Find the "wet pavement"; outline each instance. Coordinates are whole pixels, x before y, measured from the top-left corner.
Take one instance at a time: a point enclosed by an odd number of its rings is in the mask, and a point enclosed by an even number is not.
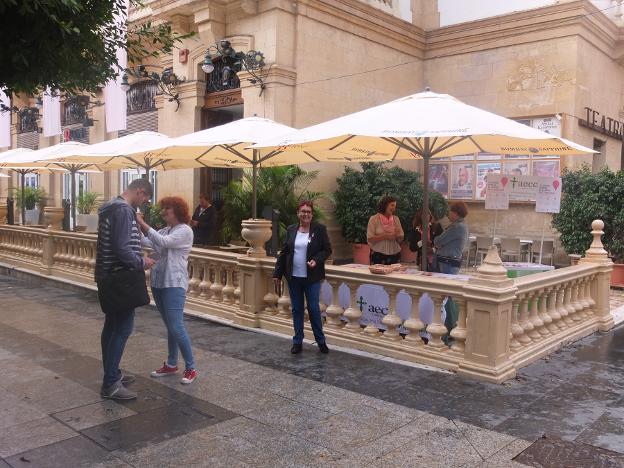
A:
[[[149,379],[149,371],[163,363],[166,347],[165,331],[158,313],[150,307],[140,309],[121,365],[138,378],[131,388],[139,392],[139,400],[121,403],[101,400],[98,393],[101,380],[99,337],[103,318],[94,293],[36,279],[20,280],[0,275],[0,363],[5,377],[0,381],[0,466],[279,466],[521,466],[518,461],[535,466],[550,466],[538,451],[545,441],[561,440],[560,450],[590,456],[593,450],[603,466],[624,466],[624,328],[592,335],[520,371],[518,377],[502,385],[487,384],[446,373],[334,350],[326,356],[307,343],[301,355],[290,355],[288,338],[253,332],[191,318],[187,320],[201,376],[191,386],[181,386],[176,378]]]

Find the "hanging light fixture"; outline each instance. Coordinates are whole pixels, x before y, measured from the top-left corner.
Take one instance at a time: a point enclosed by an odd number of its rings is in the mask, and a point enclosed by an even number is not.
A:
[[[265,65],[265,58],[263,53],[255,50],[251,50],[247,52],[238,52],[234,49],[229,41],[224,39],[215,44],[208,47],[206,53],[204,61],[202,63],[202,70],[207,74],[212,74],[215,70],[215,60],[219,60],[224,64],[220,71],[221,76],[217,78],[217,83],[224,87],[229,87],[232,77],[242,71],[244,71],[250,74],[249,82],[260,87],[260,96],[264,90],[265,86],[261,73]]]

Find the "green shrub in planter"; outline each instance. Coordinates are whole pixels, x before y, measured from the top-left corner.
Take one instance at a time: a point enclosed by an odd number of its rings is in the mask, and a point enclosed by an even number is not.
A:
[[[166,226],[162,218],[160,204],[156,203],[150,206],[149,221],[150,226],[156,230],[161,229]]]
[[[564,170],[562,177],[562,199],[560,213],[553,215],[553,227],[560,233],[562,244],[567,254],[584,254],[589,247],[593,238],[591,234],[591,222],[596,219],[600,219],[605,222],[603,241],[605,248],[616,263],[624,263],[624,203],[624,172],[620,171],[616,173],[607,168],[593,175],[589,167],[585,166],[579,170]]]
[[[47,194],[43,188],[27,187],[23,189],[25,208],[27,210],[34,210],[36,207],[41,210],[46,206]],[[12,188],[12,196],[15,198],[16,208],[21,209],[22,203],[22,188]]]
[[[337,189],[333,196],[336,207],[336,218],[342,229],[342,233],[346,240],[353,243],[366,243],[366,232],[369,219],[376,211],[378,202],[383,195],[390,195],[397,199],[397,215],[407,236],[411,228],[411,223],[416,211],[422,207],[424,190],[419,173],[398,167],[387,168],[383,163],[361,163],[361,171],[346,167],[344,172],[337,180]],[[448,205],[443,196],[436,192],[430,192],[429,207],[433,216],[437,219],[441,218],[448,213]]]
[[[96,206],[97,202],[98,195],[96,192],[86,191],[81,194],[77,197],[76,204],[79,214],[90,215],[93,211]]]
[[[318,171],[305,171],[297,166],[287,166],[262,168],[258,171],[257,186],[257,201],[258,215],[261,216],[263,208],[269,206],[280,212],[279,219],[280,243],[285,239],[286,228],[290,225],[298,222],[297,211],[297,206],[300,201],[305,200],[317,201],[323,198],[323,193],[310,191],[309,186],[318,176]],[[243,220],[251,218],[252,174],[250,170],[246,170],[241,181],[231,181],[226,188],[224,195],[224,218],[220,235],[223,242],[240,240],[241,224]],[[321,222],[325,217],[319,207],[315,203],[313,219]]]

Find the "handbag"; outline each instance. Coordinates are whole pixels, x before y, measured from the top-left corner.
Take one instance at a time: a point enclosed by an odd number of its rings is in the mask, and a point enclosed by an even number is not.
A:
[[[112,313],[126,313],[150,303],[150,298],[147,289],[145,272],[142,270],[120,270],[111,273],[98,281],[98,296],[102,309],[105,314]]]

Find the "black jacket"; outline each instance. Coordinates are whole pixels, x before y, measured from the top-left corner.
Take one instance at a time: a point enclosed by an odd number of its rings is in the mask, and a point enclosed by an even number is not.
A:
[[[321,224],[313,222],[310,227],[310,238],[307,250],[307,261],[314,259],[317,265],[313,268],[307,268],[307,282],[312,283],[320,281],[325,278],[325,262],[332,252],[331,246],[326,227]],[[292,279],[294,250],[294,244],[299,225],[293,224],[287,228],[287,230],[285,242],[276,261],[273,277],[280,279],[285,276],[287,280]]]
[[[198,206],[193,213],[192,220],[198,222],[198,225],[192,228],[194,235],[194,244],[201,244],[210,245],[215,243],[216,214],[214,206],[211,205],[200,215],[201,206]]]

